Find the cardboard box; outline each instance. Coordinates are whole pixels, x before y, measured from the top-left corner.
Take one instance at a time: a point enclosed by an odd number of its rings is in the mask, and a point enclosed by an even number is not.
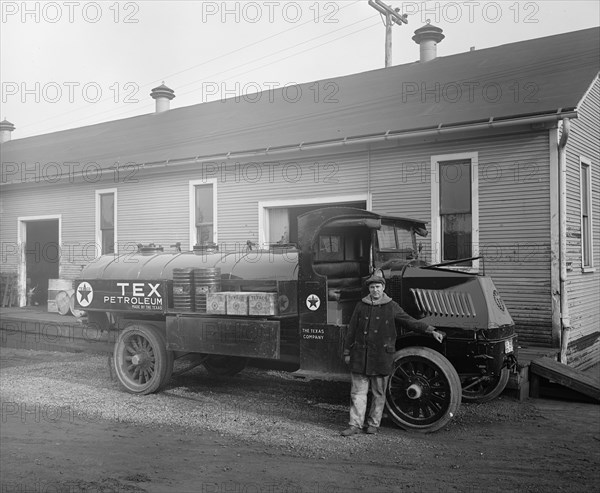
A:
[[[248,307],[248,295],[251,293],[245,292],[226,292],[226,315],[237,315],[246,316],[249,314]]]
[[[248,295],[249,315],[254,316],[270,316],[278,314],[278,298],[277,293],[270,293],[263,292],[259,293],[252,293]]]
[[[207,314],[222,315],[226,314],[226,293],[222,292],[217,292],[215,293],[208,293],[207,295],[206,306]]]

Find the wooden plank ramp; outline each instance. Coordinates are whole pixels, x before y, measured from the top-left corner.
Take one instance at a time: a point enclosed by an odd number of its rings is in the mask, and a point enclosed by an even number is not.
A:
[[[531,361],[529,370],[530,390],[530,397],[539,397],[540,391],[540,380],[545,379],[552,383],[557,384],[569,390],[588,397],[597,402],[600,402],[600,381],[578,370],[558,362],[549,357],[545,357]]]

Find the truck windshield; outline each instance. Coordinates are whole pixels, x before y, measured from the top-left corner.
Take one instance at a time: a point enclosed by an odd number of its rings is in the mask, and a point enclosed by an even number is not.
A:
[[[390,224],[383,224],[380,230],[377,231],[378,242],[380,251],[406,251],[414,248],[412,231],[402,228],[396,226],[398,225]]]

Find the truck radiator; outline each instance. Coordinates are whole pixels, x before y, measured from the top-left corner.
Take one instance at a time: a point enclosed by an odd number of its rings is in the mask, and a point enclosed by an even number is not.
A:
[[[469,293],[452,291],[410,288],[410,290],[419,311],[426,315],[432,316],[461,317],[475,317],[476,313],[473,301]]]

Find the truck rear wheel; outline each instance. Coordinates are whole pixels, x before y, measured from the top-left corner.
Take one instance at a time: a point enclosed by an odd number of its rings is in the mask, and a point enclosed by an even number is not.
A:
[[[125,390],[131,393],[145,395],[158,391],[160,387],[167,383],[172,373],[174,357],[172,351],[167,351],[165,338],[157,328],[147,325],[137,324],[128,326],[121,332],[115,345],[113,355],[116,373],[120,384]]]
[[[247,358],[232,356],[222,356],[214,355],[209,357],[202,363],[210,374],[217,376],[231,376],[235,375],[244,369],[247,363]]]
[[[499,375],[462,378],[462,398],[465,402],[478,403],[484,403],[492,400],[500,395],[505,388],[508,382],[510,374],[508,368],[502,368]]]
[[[443,427],[454,417],[460,406],[461,400],[461,389],[460,378],[452,365],[444,356],[432,349],[425,347],[407,347],[395,353],[393,371],[389,379],[386,394],[386,407],[390,416],[397,425],[405,429],[423,432],[433,432]]]

